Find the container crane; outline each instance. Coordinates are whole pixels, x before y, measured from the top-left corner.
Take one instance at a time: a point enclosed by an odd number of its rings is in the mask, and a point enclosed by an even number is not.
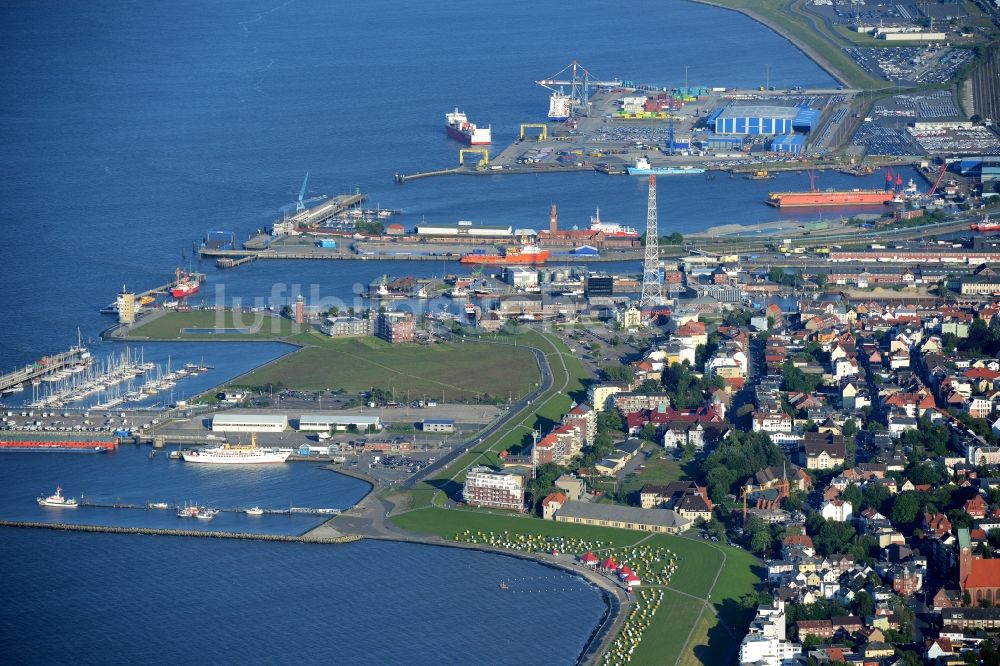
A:
[[[589,101],[591,93],[591,88],[610,87],[620,87],[623,83],[619,80],[604,81],[592,80],[591,73],[574,59],[571,63],[550,78],[536,81],[536,83],[553,92],[561,93],[564,87],[569,86],[572,109],[578,115],[589,116]],[[569,72],[569,78],[564,78]]]

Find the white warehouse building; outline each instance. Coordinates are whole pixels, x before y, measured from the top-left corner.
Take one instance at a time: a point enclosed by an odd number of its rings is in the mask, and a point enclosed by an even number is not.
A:
[[[281,433],[289,426],[287,416],[279,414],[258,414],[233,412],[231,413],[217,414],[213,416],[211,428],[213,432],[274,432]]]
[[[333,429],[342,431],[347,429],[352,425],[362,432],[372,428],[376,430],[381,430],[383,426],[381,419],[377,416],[351,415],[334,415],[304,414],[300,416],[298,429],[301,431],[324,432]]]

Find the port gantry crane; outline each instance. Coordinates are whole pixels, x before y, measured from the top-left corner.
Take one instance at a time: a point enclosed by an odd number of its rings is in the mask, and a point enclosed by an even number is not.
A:
[[[563,87],[570,86],[571,107],[574,115],[589,116],[590,107],[589,102],[591,94],[591,88],[610,87],[621,87],[623,83],[619,80],[604,81],[593,80],[591,73],[575,60],[548,79],[536,81],[536,83],[553,92],[563,93]],[[568,71],[570,76],[568,79],[564,78]]]

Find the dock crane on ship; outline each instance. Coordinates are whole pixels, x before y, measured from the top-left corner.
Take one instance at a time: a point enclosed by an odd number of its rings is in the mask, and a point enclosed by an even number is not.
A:
[[[616,79],[608,81],[593,80],[590,72],[575,60],[550,78],[536,81],[537,84],[560,96],[565,95],[563,91],[566,86],[570,87],[569,101],[572,114],[585,116],[589,116],[590,106],[589,102],[591,88],[609,87],[622,87],[622,81]],[[568,70],[571,78],[563,78]]]

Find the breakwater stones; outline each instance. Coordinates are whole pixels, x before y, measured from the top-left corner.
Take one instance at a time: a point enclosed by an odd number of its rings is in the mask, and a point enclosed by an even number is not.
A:
[[[280,542],[315,543],[323,544],[334,543],[348,543],[361,540],[363,537],[356,535],[344,535],[328,537],[315,537],[292,535],[229,532],[137,527],[127,527],[40,522],[36,521],[12,521],[4,520],[0,522],[0,527],[32,528],[82,532],[161,536],[176,536]]]

